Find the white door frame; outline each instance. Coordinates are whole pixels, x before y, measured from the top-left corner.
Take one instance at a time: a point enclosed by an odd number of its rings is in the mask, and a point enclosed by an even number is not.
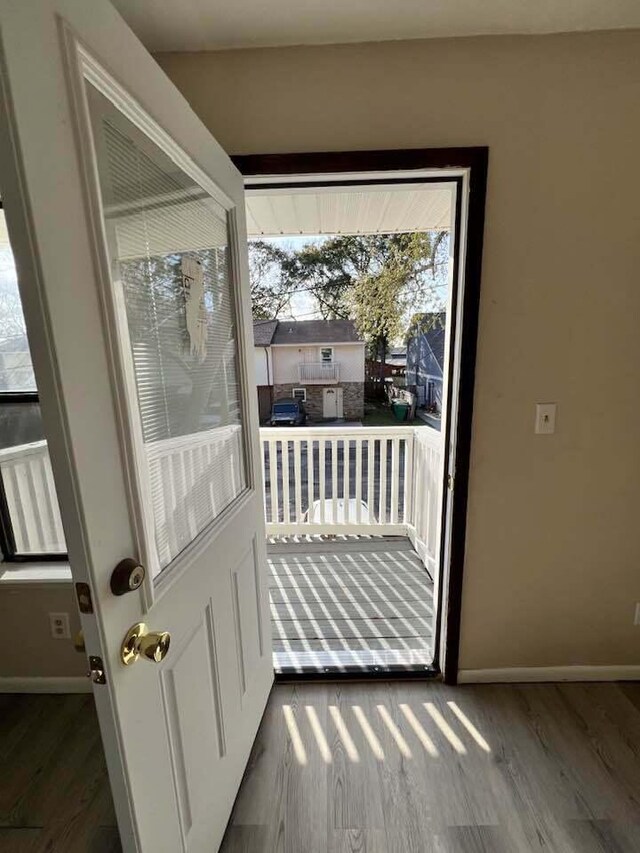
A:
[[[331,191],[334,185],[359,185],[370,183],[455,182],[458,186],[456,210],[456,245],[452,247],[453,321],[449,326],[446,345],[449,393],[442,423],[448,422],[442,485],[443,495],[440,532],[442,544],[440,549],[438,618],[436,641],[438,664],[447,683],[457,683],[471,447],[472,424],[484,224],[489,148],[479,146],[463,148],[439,148],[301,153],[297,154],[239,155],[233,158],[245,177],[247,193],[259,193],[275,183],[290,186],[315,184],[315,191]]]

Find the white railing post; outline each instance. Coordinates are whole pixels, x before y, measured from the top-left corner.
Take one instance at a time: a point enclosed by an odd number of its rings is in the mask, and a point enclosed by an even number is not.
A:
[[[408,530],[411,541],[429,571],[433,573],[436,569],[442,500],[442,491],[444,456],[444,443],[442,434],[434,429],[426,428],[414,429],[413,444],[412,505]]]
[[[415,465],[415,444],[414,431],[405,438],[404,476],[403,513],[403,522],[408,525],[413,523],[413,488]]]

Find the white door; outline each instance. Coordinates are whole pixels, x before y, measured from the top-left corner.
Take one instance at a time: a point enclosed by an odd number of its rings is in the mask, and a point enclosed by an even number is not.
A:
[[[343,407],[342,388],[323,388],[323,418],[339,418],[343,417]]]
[[[77,0],[2,1],[0,11],[3,60],[0,183],[13,245],[74,581],[81,585],[86,653],[94,658],[94,689],[124,850],[154,853],[218,849],[272,682],[257,410],[254,382],[242,180],[230,161],[108,2]],[[112,571],[126,557],[147,567],[143,585],[119,596],[111,590]],[[121,644],[131,626],[147,623],[131,637],[124,664]]]

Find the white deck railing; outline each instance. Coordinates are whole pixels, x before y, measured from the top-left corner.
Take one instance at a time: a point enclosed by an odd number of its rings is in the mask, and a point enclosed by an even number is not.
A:
[[[264,501],[266,528],[268,535],[319,534],[408,535],[429,569],[433,569],[438,551],[443,480],[442,434],[427,427],[406,426],[391,428],[338,427],[262,428],[260,432],[264,469]],[[161,537],[170,558],[201,529],[206,520],[197,513],[201,504],[212,510],[227,504],[239,490],[232,482],[235,470],[239,470],[240,438],[237,427],[231,443],[236,452],[230,454],[228,436],[222,457],[206,433],[196,445],[185,439],[172,439],[150,446],[149,463],[159,488],[154,496],[156,521],[165,538]],[[64,553],[66,548],[46,441],[0,450],[0,468],[18,553]],[[187,497],[197,486],[197,472],[216,472],[216,501],[199,501],[192,507]]]
[[[340,377],[340,364],[337,362],[319,362],[315,363],[299,363],[298,368],[299,382],[314,383],[338,382]]]
[[[316,534],[409,535],[426,565],[433,564],[437,554],[443,478],[442,438],[440,433],[427,427],[340,427],[264,428],[260,430],[264,465],[264,502],[267,533],[271,535]]]
[[[66,547],[47,444],[45,440],[0,450],[0,469],[17,553],[27,555],[32,554],[65,553]]]

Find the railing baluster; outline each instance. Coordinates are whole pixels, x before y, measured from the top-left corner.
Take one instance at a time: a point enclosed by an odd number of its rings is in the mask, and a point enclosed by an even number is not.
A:
[[[52,549],[58,552],[64,552],[66,548],[58,500],[47,446],[46,446],[42,456],[43,479],[47,502],[50,507]]]
[[[299,524],[302,514],[302,492],[301,469],[301,440],[295,437],[293,441],[294,457],[294,488],[295,510],[295,520]]]
[[[337,451],[338,443],[335,439],[331,441],[331,452],[332,456],[331,463],[331,485],[332,507],[332,522],[337,525],[338,522],[338,515],[337,511],[338,505],[338,455]]]
[[[307,517],[309,522],[312,522],[312,517],[314,501],[314,443],[312,439],[307,439],[306,443],[307,461],[307,476],[308,480],[307,485],[308,500]]]
[[[391,524],[398,524],[398,506],[399,488],[400,438],[392,438],[392,446],[391,493]]]
[[[326,485],[325,481],[326,477],[325,465],[326,467],[325,454],[325,441],[324,437],[320,437],[318,442],[319,448],[319,494],[320,516],[320,523],[325,524],[325,504]]]
[[[268,523],[267,510],[268,505],[267,500],[267,479],[266,475],[267,467],[267,452],[269,445],[268,441],[261,437],[260,440],[260,445],[262,468],[263,505],[263,509],[265,521]]]
[[[380,440],[380,467],[379,490],[379,514],[380,522],[384,524],[387,522],[387,497],[386,493],[387,479],[387,438],[385,437]]]
[[[414,455],[416,445],[413,435],[408,435],[404,440],[404,472],[403,495],[403,521],[406,525],[412,523],[413,510],[412,505],[414,466],[415,468]]]
[[[350,442],[348,438],[343,439],[343,489],[344,511],[344,523],[350,523],[350,465]]]
[[[278,493],[278,483],[277,474],[278,470],[277,463],[277,440],[269,440],[269,456],[270,488],[271,518],[271,523],[276,524],[280,523],[278,504],[279,506]]]
[[[290,523],[289,486],[289,439],[284,439],[281,443],[282,477],[282,490],[283,512],[283,520],[285,524]]]
[[[362,520],[361,516],[362,488],[362,440],[357,438],[355,439],[355,451],[356,455],[355,464],[355,499],[356,503],[355,512],[355,516],[356,524],[361,524]]]
[[[14,463],[3,469],[3,477],[5,492],[10,513],[17,553],[27,553],[34,550],[31,546],[28,524],[25,514],[25,497],[22,493],[21,482],[18,472],[22,465]]]
[[[42,521],[42,511],[39,498],[39,491],[35,476],[34,464],[30,458],[24,467],[24,477],[26,481],[27,493],[25,510],[28,515],[28,525],[33,530],[34,540],[32,550],[41,553],[46,552],[45,537]]]
[[[375,490],[375,448],[376,440],[370,436],[367,441],[367,449],[368,453],[367,464],[367,496],[369,519],[369,523],[373,523],[375,514],[374,500]]]

